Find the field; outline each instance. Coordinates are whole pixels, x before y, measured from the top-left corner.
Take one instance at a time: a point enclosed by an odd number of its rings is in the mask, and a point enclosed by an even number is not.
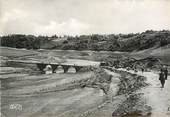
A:
[[[9,117],[19,116],[24,117],[45,117],[49,116],[52,117],[56,117],[56,115],[60,117],[71,117],[80,116],[86,114],[86,112],[95,110],[106,101],[106,97],[104,93],[100,88],[88,86],[89,87],[82,88],[80,83],[83,81],[88,81],[86,80],[91,79],[96,76],[93,71],[85,71],[77,73],[68,73],[62,74],[64,73],[48,74],[40,74],[39,70],[37,69],[35,65],[19,64],[14,64],[2,65],[0,71],[1,79],[1,105],[2,115]],[[23,60],[32,59],[39,60],[44,59],[41,55],[50,56],[56,56],[62,58],[64,54],[67,58],[74,58],[79,59],[81,55],[84,55],[84,52],[80,53],[76,52],[71,53],[66,51],[65,53],[60,51],[60,57],[58,53],[46,51],[42,52],[42,51],[23,50],[7,48],[1,48],[1,58],[12,59]],[[90,57],[87,55],[86,60]],[[17,107],[12,109],[11,106]],[[113,85],[113,88],[117,86]],[[4,59],[0,61],[5,61]]]
[[[94,74],[90,72],[88,72],[77,74],[66,74],[44,75],[38,75],[38,76],[20,73],[14,73],[15,72],[20,72],[24,69],[11,68],[7,69],[13,71],[13,73],[12,72],[0,76],[4,79],[0,81],[2,86],[1,85],[2,94],[1,92],[2,104],[2,111],[6,116],[11,117],[15,114],[18,114],[18,116],[33,116],[37,117],[38,116],[40,117],[50,115],[50,116],[61,115],[59,114],[66,116],[64,113],[69,110],[71,112],[67,112],[67,113],[75,115],[76,113],[79,114],[81,110],[83,112],[87,109],[92,108],[99,104],[103,102],[103,93],[101,90],[97,90],[92,88],[76,88],[70,89],[69,86],[71,82],[89,78]],[[11,104],[18,104],[22,105],[22,112],[21,110],[17,110],[18,112],[16,113],[12,110],[9,108]],[[6,68],[2,69],[0,69],[4,72]]]
[[[128,107],[133,107],[132,103],[125,104],[127,101],[129,93],[134,93],[134,95],[138,97],[140,95],[139,92],[135,92],[140,88],[139,86],[145,84],[142,77],[140,77],[143,82],[138,82],[138,76],[127,72],[107,69],[97,71],[89,69],[76,73],[65,73],[45,74],[41,74],[40,72],[34,64],[12,63],[5,62],[9,59],[24,60],[29,60],[44,61],[50,57],[54,57],[60,60],[70,62],[75,62],[75,61],[79,64],[83,61],[84,65],[84,60],[90,64],[94,62],[101,62],[107,58],[111,56],[116,59],[120,56],[132,56],[138,59],[150,56],[154,56],[159,58],[168,64],[169,60],[168,58],[169,54],[169,48],[159,48],[155,50],[151,49],[144,51],[135,52],[131,53],[119,52],[106,52],[84,51],[62,50],[31,50],[17,49],[7,48],[1,47],[1,67],[0,71],[1,79],[0,77],[1,85],[1,116],[8,117],[48,117],[88,117],[97,117],[112,116],[113,112],[120,114],[119,110],[126,110],[126,108],[128,112]],[[137,100],[136,105],[143,103],[143,98],[134,98]],[[124,87],[120,82],[130,85],[133,87]],[[105,80],[111,75],[111,81]],[[126,78],[132,80],[123,80]],[[164,50],[164,54],[160,53]],[[133,102],[133,98],[129,101]],[[138,109],[137,105],[135,108]],[[100,77],[99,79],[96,77]],[[108,90],[104,90],[108,88]]]

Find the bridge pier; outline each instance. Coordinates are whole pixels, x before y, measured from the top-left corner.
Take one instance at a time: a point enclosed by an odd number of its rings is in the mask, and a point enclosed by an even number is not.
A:
[[[56,69],[57,69],[59,65],[51,65],[52,67],[52,72],[54,73]]]
[[[79,72],[82,67],[78,66],[74,66],[74,67],[77,73],[78,72]]]
[[[38,68],[42,73],[47,64],[39,63],[36,64]]]
[[[68,70],[70,66],[64,65],[62,65],[64,72],[64,73],[68,72]]]

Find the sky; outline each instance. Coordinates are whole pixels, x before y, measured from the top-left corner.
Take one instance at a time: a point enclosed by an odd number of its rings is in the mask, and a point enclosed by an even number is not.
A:
[[[143,32],[147,30],[164,30],[162,29],[169,30],[170,28],[170,0],[0,0],[0,35],[13,34],[23,34],[46,35],[51,35],[55,34],[60,35],[72,35],[95,34],[109,34],[116,33],[114,34],[125,33],[134,33]]]

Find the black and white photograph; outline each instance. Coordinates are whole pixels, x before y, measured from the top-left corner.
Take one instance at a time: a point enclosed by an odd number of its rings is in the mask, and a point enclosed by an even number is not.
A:
[[[0,117],[170,117],[170,0],[0,0]]]

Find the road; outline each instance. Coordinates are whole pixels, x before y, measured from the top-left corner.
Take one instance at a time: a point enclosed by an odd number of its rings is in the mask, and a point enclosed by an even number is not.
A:
[[[146,103],[152,107],[152,113],[151,117],[170,117],[170,76],[169,76],[167,81],[166,79],[165,88],[160,88],[161,86],[160,82],[158,78],[159,78],[158,73],[150,72],[146,72],[142,74],[143,76],[147,77],[147,83],[151,84],[150,85],[142,90],[142,91],[144,94],[145,100],[146,98]]]
[[[143,72],[145,73],[139,72],[129,71],[127,72],[135,73],[139,75],[145,76],[147,78],[146,82],[151,85],[148,85],[150,86],[144,87],[142,90],[138,91],[144,94],[144,98],[146,102],[146,104],[152,107],[152,112],[151,117],[170,117],[170,76],[168,76],[168,80],[166,80],[165,85],[165,87],[163,88],[161,88],[161,84],[159,80],[159,73],[153,71],[149,72]],[[119,69],[122,70],[126,70],[124,69]]]

